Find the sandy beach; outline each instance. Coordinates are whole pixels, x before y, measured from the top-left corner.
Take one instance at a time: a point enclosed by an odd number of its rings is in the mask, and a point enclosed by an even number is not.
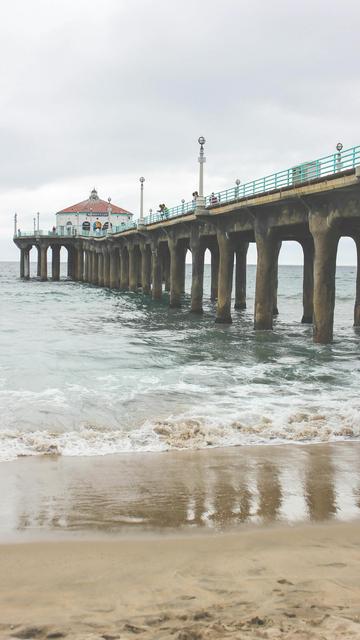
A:
[[[334,524],[248,529],[236,533],[175,536],[162,536],[157,538],[63,542],[31,543],[0,546],[0,602],[1,638],[67,638],[82,639],[175,638],[179,640],[198,640],[204,638],[267,638],[328,639],[360,637],[360,523]]]

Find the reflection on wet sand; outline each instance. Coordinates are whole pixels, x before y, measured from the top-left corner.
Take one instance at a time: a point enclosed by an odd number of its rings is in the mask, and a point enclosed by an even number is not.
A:
[[[225,529],[246,523],[263,524],[277,520],[291,522],[332,518],[349,519],[360,516],[359,488],[360,484],[359,442],[320,445],[298,446],[269,446],[174,452],[159,454],[137,454],[89,458],[30,458],[0,465],[0,476],[4,497],[0,514],[0,535],[7,536],[14,532],[84,531],[117,533],[131,530],[148,531],[171,530],[181,528],[204,528]]]

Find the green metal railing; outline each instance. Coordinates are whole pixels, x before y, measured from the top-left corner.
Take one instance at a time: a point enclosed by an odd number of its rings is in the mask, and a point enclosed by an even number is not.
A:
[[[305,183],[352,169],[360,165],[360,146],[356,146],[324,157],[297,165],[285,170],[242,184],[237,185],[225,190],[212,193],[205,198],[205,207],[210,209],[219,205],[238,201],[255,195],[264,194],[274,191],[298,186]],[[80,229],[71,235],[54,232],[18,232],[18,237],[50,236],[71,237],[75,235],[82,237],[101,237],[134,229],[138,227],[138,221],[132,221],[114,227],[110,230],[86,231]],[[196,200],[184,202],[177,206],[154,213],[144,218],[145,225],[161,222],[171,218],[180,217],[195,211],[196,207]]]
[[[358,146],[312,161],[303,163],[290,168],[262,178],[219,192],[215,192],[206,198],[206,207],[212,207],[216,205],[235,201],[255,195],[268,192],[291,187],[295,187],[301,184],[350,169],[354,168],[360,164],[360,146]]]
[[[164,211],[158,211],[148,216],[144,217],[144,224],[146,225],[155,223],[163,221],[167,219],[181,216],[194,211],[196,206],[196,202],[194,199],[193,201],[181,203],[180,205],[167,209],[166,207]]]

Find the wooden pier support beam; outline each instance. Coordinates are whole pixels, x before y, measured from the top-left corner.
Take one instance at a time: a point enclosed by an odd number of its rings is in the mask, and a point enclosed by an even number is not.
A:
[[[324,344],[330,343],[333,338],[333,323],[334,317],[335,295],[336,258],[338,242],[338,235],[328,222],[328,217],[316,213],[309,216],[309,223],[310,229],[314,242],[314,297],[313,334],[314,342]]]
[[[60,245],[52,245],[52,280],[55,281],[59,281],[60,279],[60,249],[61,249]]]
[[[305,324],[312,324],[313,320],[313,307],[314,285],[314,242],[312,237],[300,242],[303,249],[304,260],[303,273],[303,314],[301,322]]]
[[[218,286],[217,312],[215,322],[229,324],[232,322],[231,313],[231,299],[233,276],[233,272],[234,254],[233,243],[227,232],[218,230],[217,235],[219,250],[219,263]]]
[[[235,254],[236,258],[235,269],[235,301],[234,308],[240,310],[246,308],[246,287],[247,265],[247,255],[249,244],[249,242],[242,242],[236,245]]]

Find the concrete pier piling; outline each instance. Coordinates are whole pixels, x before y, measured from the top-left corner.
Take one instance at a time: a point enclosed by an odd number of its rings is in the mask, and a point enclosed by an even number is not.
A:
[[[274,316],[280,311],[280,318],[286,314],[286,309],[278,309],[277,301],[278,279],[278,260],[281,244],[289,240],[298,242],[303,250],[302,323],[313,324],[313,338],[316,343],[327,344],[333,339],[333,331],[337,245],[340,237],[345,235],[353,238],[356,244],[358,260],[356,290],[354,305],[354,326],[360,326],[360,168],[356,168],[338,174],[288,185],[285,189],[273,189],[270,193],[251,194],[230,202],[206,201],[205,206],[195,211],[190,208],[181,215],[160,217],[136,227],[99,234],[89,232],[81,236],[81,231],[61,234],[56,232],[15,235],[14,240],[20,250],[20,278],[30,279],[30,253],[32,248],[37,251],[36,273],[42,281],[48,278],[48,258],[51,250],[51,277],[56,281],[60,279],[60,247],[67,248],[67,275],[73,280],[124,291],[141,292],[167,304],[167,296],[163,296],[163,290],[169,291],[169,305],[176,308],[186,304],[190,312],[202,314],[204,306],[204,297],[216,302],[216,323],[232,323],[231,308],[246,309],[247,255],[250,243],[256,243],[257,255],[254,318],[254,330],[272,330]],[[191,300],[185,295],[185,259],[188,249],[191,253]],[[211,257],[208,290],[204,288],[204,263],[207,249]]]

